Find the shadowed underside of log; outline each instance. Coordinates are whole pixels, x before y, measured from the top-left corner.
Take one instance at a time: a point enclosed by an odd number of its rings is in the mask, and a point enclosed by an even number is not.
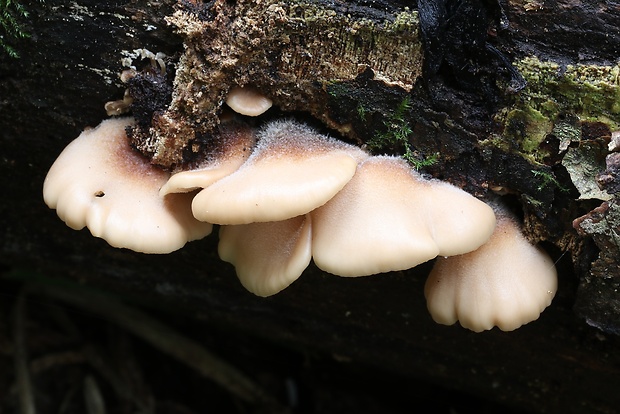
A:
[[[0,226],[5,229],[0,248],[0,263],[10,268],[25,268],[68,278],[133,297],[164,302],[211,325],[275,341],[293,349],[327,353],[442,384],[534,412],[612,412],[620,404],[614,386],[619,370],[620,297],[618,182],[617,144],[612,143],[620,122],[620,36],[617,32],[620,10],[607,2],[549,2],[527,1],[420,1],[407,9],[404,2],[280,2],[274,0],[258,2],[73,2],[35,3],[23,25],[30,38],[11,41],[21,58],[0,57],[1,173],[6,195],[0,205]],[[403,154],[422,172],[450,182],[481,198],[502,198],[523,220],[527,237],[542,244],[558,262],[560,285],[554,304],[536,321],[510,334],[494,331],[476,335],[457,327],[436,326],[427,314],[422,292],[429,265],[401,272],[358,279],[340,279],[311,266],[297,283],[272,298],[259,300],[241,289],[232,268],[217,259],[216,234],[167,256],[142,255],[112,248],[86,234],[68,229],[41,201],[42,180],[55,157],[84,127],[97,125],[105,116],[104,103],[122,98],[126,88],[134,99],[132,113],[139,121],[131,136],[136,147],[163,168],[176,169],[195,161],[209,149],[228,90],[236,85],[257,87],[274,101],[274,107],[254,125],[280,117],[296,117],[327,133],[379,153]],[[124,84],[117,75],[132,65],[138,74]],[[163,68],[139,50],[162,53]]]

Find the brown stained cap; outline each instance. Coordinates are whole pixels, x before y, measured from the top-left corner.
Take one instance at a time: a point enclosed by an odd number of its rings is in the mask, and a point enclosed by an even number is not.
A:
[[[311,260],[311,230],[310,217],[306,215],[292,218],[284,221],[227,226],[220,226],[218,251],[221,259],[234,265],[239,279],[245,288],[256,295],[266,297],[277,293],[287,287],[300,276]]]
[[[164,197],[159,196],[159,188],[170,178],[168,173],[154,166],[130,147],[125,131],[134,121],[130,118],[104,120],[98,127],[85,131],[65,148],[51,167],[45,179],[43,190],[44,200],[49,207],[57,210],[57,214],[69,227],[78,230],[86,226],[94,236],[105,239],[110,245],[146,253],[167,253],[181,248],[186,242],[204,237],[212,231],[212,225],[195,220],[190,212],[191,194],[175,194]]]
[[[284,220],[305,214],[322,205],[342,189],[355,173],[358,162],[369,156],[359,148],[319,134],[305,125],[289,121],[276,121],[269,124],[259,132],[257,146],[246,162],[236,171],[204,189],[193,199],[192,208],[195,217],[200,220],[217,224],[231,225]]]
[[[426,180],[410,168],[406,162],[399,158],[383,156],[374,156],[361,163],[353,179],[334,197],[324,205],[311,213],[313,221],[313,258],[318,267],[327,272],[341,276],[361,276],[410,268],[432,259],[442,252],[457,254],[474,250],[490,237],[495,221],[493,211],[485,204],[462,190],[434,180]],[[469,224],[462,224],[461,220],[467,220]]]
[[[212,184],[237,170],[247,159],[251,153],[256,141],[256,136],[250,128],[231,122],[221,126],[220,134],[215,143],[215,147],[212,152],[199,167],[173,174],[160,190],[160,196],[172,193],[183,193],[207,187]]]
[[[466,254],[444,258],[438,258],[426,282],[425,291],[427,306],[432,317],[438,324],[451,325],[459,321],[462,326],[476,332],[492,329],[495,325],[504,331],[511,331],[529,322],[536,320],[544,309],[549,306],[557,290],[557,274],[553,261],[542,249],[529,243],[513,218],[499,212],[496,229],[491,238],[477,250]]]

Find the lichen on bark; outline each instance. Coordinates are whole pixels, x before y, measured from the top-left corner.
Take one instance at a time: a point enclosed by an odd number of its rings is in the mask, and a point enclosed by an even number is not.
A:
[[[590,272],[581,279],[575,309],[578,314],[589,324],[609,332],[620,334],[620,322],[618,316],[620,312],[620,264],[618,260],[620,249],[620,205],[617,199],[604,203],[586,215],[575,220],[574,226],[582,236],[591,236],[600,249],[599,257],[593,263]]]
[[[569,224],[595,207],[597,199],[613,201],[612,192],[598,191],[611,132],[620,128],[620,66],[609,64],[560,64],[542,54],[520,51],[512,66],[489,34],[486,19],[473,34],[465,23],[481,12],[474,7],[450,18],[452,31],[443,41],[462,40],[458,48],[437,44],[438,56],[425,45],[420,27],[424,10],[392,9],[388,11],[357,5],[351,10],[346,5],[320,0],[289,1],[233,1],[202,2],[181,1],[167,21],[183,39],[184,49],[173,71],[170,65],[165,74],[144,71],[132,82],[146,92],[133,109],[140,108],[137,127],[129,133],[136,147],[158,165],[174,171],[201,157],[216,134],[226,95],[233,86],[254,86],[274,101],[276,116],[306,115],[344,138],[378,152],[402,153],[415,166],[420,166],[429,174],[457,185],[478,196],[485,196],[488,190],[516,196],[518,212],[523,213],[524,231],[532,242],[546,241],[571,254],[575,263],[585,260],[582,252],[589,233],[578,234]],[[150,94],[149,85],[165,85],[171,89]],[[613,188],[617,170],[610,171],[606,178]],[[434,62],[434,71],[423,70],[423,62]],[[142,102],[149,96],[159,97],[153,105]],[[445,55],[458,53],[465,46],[458,59]]]
[[[528,56],[517,61],[515,65],[523,75],[527,82],[527,86],[518,96],[513,105],[499,114],[497,120],[505,126],[505,135],[520,145],[521,150],[539,162],[549,155],[549,150],[542,145],[557,126],[566,126],[566,117],[576,117],[580,123],[601,123],[607,125],[611,131],[620,129],[620,65],[593,65],[578,64],[564,65],[551,61],[543,61],[534,56]],[[560,135],[562,146],[566,146],[566,138],[577,143],[580,138],[573,136]]]
[[[572,253],[575,262],[585,259],[584,247],[590,237],[598,249],[597,257],[582,277],[577,297],[577,311],[587,322],[609,331],[620,332],[620,325],[617,321],[620,310],[617,286],[620,282],[620,269],[616,263],[620,253],[620,218],[617,194],[617,178],[616,153],[610,154],[609,144],[614,131],[620,129],[620,65],[586,64],[563,65],[549,60],[545,61],[528,55],[514,63],[527,81],[527,86],[514,100],[512,105],[499,112],[495,119],[502,125],[502,138],[517,145],[515,149],[531,162],[534,168],[552,167],[555,173],[565,172],[561,178],[549,175],[549,184],[561,192],[572,188],[572,195],[564,194],[565,202],[560,211],[573,213],[575,234],[569,228],[556,244]],[[545,177],[544,170],[532,170],[539,177]],[[536,222],[535,215],[528,215],[525,221]],[[597,201],[603,204],[588,212]]]
[[[348,125],[330,118],[328,107],[328,87],[353,80],[361,73],[372,71],[374,80],[406,91],[410,90],[421,73],[422,48],[418,34],[417,12],[405,8],[394,14],[368,14],[372,17],[358,17],[313,1],[272,1],[215,2],[211,5],[191,4],[180,6],[168,20],[184,38],[185,50],[177,65],[171,102],[167,107],[153,112],[151,121],[131,133],[138,149],[152,158],[153,162],[167,168],[173,168],[185,162],[209,143],[208,135],[216,131],[218,116],[230,87],[252,85],[272,99],[275,105],[284,111],[305,111],[348,138],[356,139],[355,131]]]

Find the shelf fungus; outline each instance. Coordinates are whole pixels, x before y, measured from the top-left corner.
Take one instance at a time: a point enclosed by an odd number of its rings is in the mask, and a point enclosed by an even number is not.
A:
[[[257,145],[245,163],[236,171],[204,189],[197,194],[192,203],[192,210],[197,219],[217,224],[247,224],[255,222],[279,221],[305,214],[324,204],[343,188],[355,173],[358,161],[368,155],[358,148],[319,134],[305,126],[294,122],[282,121],[275,121],[259,131]]]
[[[495,214],[489,206],[464,191],[441,181],[425,179],[411,169],[405,161],[395,157],[373,156],[358,148],[322,135],[304,125],[291,121],[273,121],[259,130],[253,152],[237,170],[218,181],[207,185],[197,194],[192,203],[194,216],[201,220],[221,225],[219,251],[221,259],[233,264],[242,283],[248,290],[260,296],[268,296],[279,292],[299,277],[313,258],[319,268],[338,276],[362,276],[410,268],[441,255],[462,254],[476,249],[490,237],[495,225]],[[178,175],[194,174],[190,171]]]
[[[202,161],[173,174],[152,165],[129,144],[125,130],[135,122],[130,118],[109,119],[96,128],[86,131],[70,144],[53,164],[44,183],[44,200],[72,229],[86,228],[112,245],[147,253],[166,253],[180,248],[188,241],[207,236],[215,223],[220,226],[218,252],[221,259],[233,265],[244,288],[261,297],[277,294],[299,278],[312,260],[323,270],[338,276],[355,277],[407,269],[440,256],[428,280],[425,291],[431,315],[437,322],[448,325],[460,320],[462,325],[477,332],[497,326],[508,331],[535,319],[550,302],[557,286],[553,263],[542,251],[527,242],[512,218],[451,184],[421,176],[399,157],[371,155],[362,149],[321,134],[307,126],[291,120],[270,121],[257,130],[238,120],[223,122],[210,140],[210,149]]]
[[[438,258],[426,282],[425,291],[427,306],[432,317],[438,324],[451,325],[458,321],[462,326],[476,332],[491,329],[496,326],[503,331],[511,331],[538,318],[542,311],[549,306],[557,290],[557,275],[554,263],[551,259],[540,247],[533,245],[524,237],[516,220],[501,208],[497,207],[497,226],[491,238],[481,247],[471,253],[443,258]]]
[[[491,208],[466,192],[446,183],[436,180],[427,180],[411,169],[405,161],[399,158],[382,156],[374,156],[360,163],[354,177],[341,192],[323,206],[311,213],[313,217],[313,256],[318,267],[328,272],[342,276],[364,276],[383,272],[407,269],[432,259],[438,255],[453,255],[473,251],[484,243],[492,234],[495,224],[495,216]]]
[[[97,128],[86,130],[65,148],[50,169],[44,181],[43,192],[44,201],[51,208],[56,210],[59,217],[70,227],[77,230],[87,227],[93,236],[102,238],[115,247],[125,248],[144,253],[168,253],[184,246],[186,242],[204,237],[211,233],[213,225],[196,220],[191,213],[190,204],[193,194],[174,194],[164,197],[159,196],[160,187],[168,181],[170,174],[150,164],[147,159],[130,147],[125,131],[134,121],[130,118],[104,120]]]

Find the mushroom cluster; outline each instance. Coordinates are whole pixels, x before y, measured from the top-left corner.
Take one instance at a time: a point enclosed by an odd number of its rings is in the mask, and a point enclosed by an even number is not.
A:
[[[220,167],[210,164],[199,170],[185,171],[173,175],[161,193],[183,192],[201,188],[192,201],[191,207],[194,217],[201,221],[220,225],[218,253],[222,259],[233,264],[241,283],[251,292],[260,296],[270,296],[282,290],[299,277],[312,259],[320,269],[339,276],[362,276],[414,267],[439,255],[448,256],[470,252],[482,245],[491,235],[495,226],[495,216],[492,208],[468,193],[441,181],[426,179],[414,171],[400,158],[385,156],[372,156],[359,148],[322,135],[302,124],[287,119],[269,123],[258,131],[252,152],[237,169],[216,181],[210,179]]]
[[[549,303],[556,289],[548,276],[544,281],[542,306],[539,291],[530,299],[512,274],[503,273],[497,277],[487,271],[491,256],[521,254],[535,266],[550,267],[547,259],[535,256],[521,241],[520,231],[502,214],[496,228],[496,213],[492,207],[457,187],[435,179],[426,179],[400,158],[389,156],[374,156],[357,147],[318,133],[306,125],[290,120],[273,121],[256,130],[236,121],[222,122],[219,135],[213,138],[212,150],[198,166],[171,174],[156,167],[130,147],[125,130],[134,122],[130,117],[106,120],[98,127],[85,131],[63,151],[49,171],[44,184],[44,200],[72,229],[88,228],[94,236],[104,238],[110,245],[147,253],[166,253],[181,248],[186,242],[207,236],[219,224],[218,252],[221,259],[233,264],[243,287],[259,296],[270,296],[284,289],[297,279],[312,260],[321,269],[337,276],[352,277],[408,269],[440,256],[427,283],[426,293],[429,309],[436,322],[447,324],[460,320],[462,325],[473,330],[490,329],[494,324],[507,331],[536,318]],[[498,287],[508,279],[514,284],[517,300],[537,302],[537,312],[529,308],[517,322],[493,316],[498,310],[497,299],[488,299],[496,293],[508,305],[509,290]],[[255,92],[236,88],[227,101],[230,107],[247,115],[256,116],[268,109],[271,103]],[[488,285],[487,294],[462,299],[463,291],[483,292]]]

